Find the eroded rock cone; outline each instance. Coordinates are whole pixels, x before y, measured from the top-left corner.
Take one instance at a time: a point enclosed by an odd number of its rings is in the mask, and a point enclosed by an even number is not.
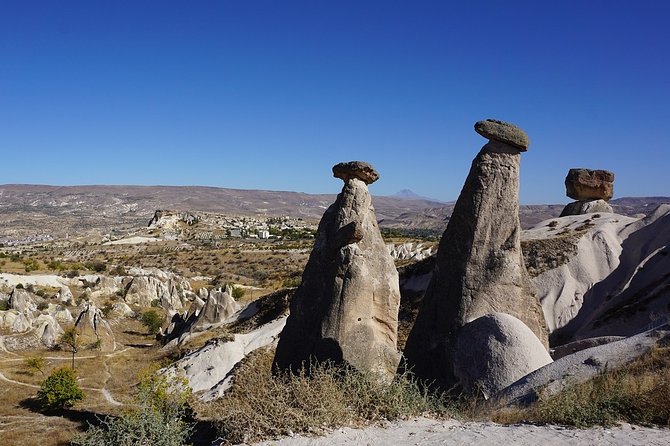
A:
[[[369,164],[361,162],[336,164],[333,169],[334,176],[345,180],[345,185],[335,201],[324,214],[319,225],[314,246],[304,272],[302,282],[291,301],[290,314],[278,344],[274,361],[274,369],[297,371],[314,360],[348,364],[362,371],[370,371],[392,378],[398,363],[397,343],[397,320],[400,298],[397,271],[380,234],[367,185],[378,179],[378,174]]]
[[[491,138],[473,161],[472,166],[440,243],[433,275],[404,351],[405,362],[401,365],[402,369],[410,368],[417,377],[433,382],[438,387],[448,390],[458,383],[453,371],[453,344],[459,329],[470,321],[490,313],[507,313],[521,320],[547,347],[547,331],[540,304],[531,292],[529,278],[524,265],[520,244],[520,231],[518,195],[519,187],[520,153],[525,149]],[[505,129],[504,138],[488,131],[486,137],[522,142],[529,140],[523,131],[512,124],[494,126]],[[474,128],[481,134],[481,120]]]

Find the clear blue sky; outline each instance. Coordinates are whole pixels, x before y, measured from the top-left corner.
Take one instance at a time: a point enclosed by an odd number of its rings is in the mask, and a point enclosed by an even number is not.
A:
[[[569,167],[606,168],[616,172],[615,196],[670,195],[670,137],[670,1],[597,0],[539,1],[269,1],[242,0],[230,1],[59,1],[1,0],[0,11],[0,183],[199,185],[328,193],[337,192],[342,184],[329,173],[335,162],[356,159],[372,162],[382,175],[371,191],[386,196],[406,187],[419,194],[446,200],[457,198],[472,160],[485,141],[472,130],[475,121],[490,117],[514,122],[526,130],[533,144],[522,157],[522,203],[566,202],[563,181]]]

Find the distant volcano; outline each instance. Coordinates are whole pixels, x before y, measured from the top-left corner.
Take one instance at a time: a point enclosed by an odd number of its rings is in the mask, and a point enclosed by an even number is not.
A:
[[[406,200],[421,200],[430,201],[438,203],[447,203],[443,201],[429,197],[422,196],[415,193],[409,189],[403,189],[393,194],[389,197]]]

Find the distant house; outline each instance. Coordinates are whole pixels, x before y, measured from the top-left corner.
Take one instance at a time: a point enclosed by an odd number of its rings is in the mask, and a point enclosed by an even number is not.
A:
[[[230,237],[237,238],[238,238],[242,237],[242,233],[240,228],[232,228],[234,229],[230,229]]]
[[[267,230],[259,230],[258,233],[258,238],[263,239],[268,239],[270,235],[269,231]]]

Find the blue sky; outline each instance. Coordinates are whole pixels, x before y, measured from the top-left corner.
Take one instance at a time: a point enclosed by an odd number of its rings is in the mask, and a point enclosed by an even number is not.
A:
[[[570,167],[604,168],[616,172],[615,196],[668,195],[670,92],[670,2],[662,1],[570,0],[558,2],[520,1],[242,1],[2,1],[0,5],[0,162],[4,166],[0,183],[194,185],[330,193],[339,191],[341,183],[330,175],[331,165],[356,158],[374,164],[382,178],[370,188],[374,194],[385,195],[407,188],[423,195],[451,201],[458,196],[472,159],[485,141],[472,130],[475,121],[490,117],[514,122],[526,130],[532,140],[530,150],[522,155],[521,202],[526,203],[565,203],[563,180]]]

